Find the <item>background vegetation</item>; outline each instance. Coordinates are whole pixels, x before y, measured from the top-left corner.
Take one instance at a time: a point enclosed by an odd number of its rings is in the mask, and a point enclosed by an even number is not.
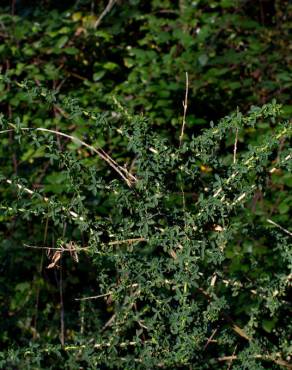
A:
[[[266,369],[291,368],[291,305],[288,298],[291,278],[291,233],[289,229],[289,210],[291,203],[291,152],[289,146],[291,103],[291,47],[289,31],[291,27],[291,4],[286,0],[138,1],[16,1],[1,1],[0,28],[1,79],[0,84],[1,126],[0,169],[0,231],[1,237],[0,320],[0,366],[4,369],[58,369],[117,368]],[[108,5],[112,5],[110,11],[102,16]],[[82,139],[88,146],[72,137]]]

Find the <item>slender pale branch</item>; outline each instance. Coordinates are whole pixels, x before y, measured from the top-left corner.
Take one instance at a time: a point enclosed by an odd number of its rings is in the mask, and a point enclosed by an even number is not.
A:
[[[80,145],[84,146],[92,151],[111,166],[125,181],[130,188],[137,180],[134,175],[133,175],[123,167],[119,166],[103,149],[99,148],[98,149],[88,144],[82,140],[76,137],[54,130],[43,128],[19,128],[19,130],[24,131],[29,131],[27,130],[34,131],[45,132],[60,136],[67,138]],[[11,132],[16,130],[15,128],[11,129],[0,131],[0,134],[5,133]]]
[[[236,129],[235,140],[234,145],[233,158],[233,162],[235,165],[236,161],[237,148],[238,138],[238,131],[239,131],[237,127]]]
[[[40,195],[39,194],[32,190],[18,183],[11,182],[13,181],[9,179],[6,179],[6,183],[10,185],[14,185],[20,190],[21,190],[30,195],[36,194]],[[73,219],[76,219],[80,221],[84,221],[84,217],[79,215],[75,212],[71,210],[66,209],[63,205],[62,207],[62,211],[68,211],[68,212]],[[52,204],[51,203],[53,202],[47,197],[42,197],[42,200],[46,203]],[[12,208],[11,209],[12,211]],[[21,212],[21,209],[20,210]]]
[[[275,358],[279,356],[279,354],[264,355],[256,354],[250,357],[256,359],[268,360],[274,362],[274,363],[285,367],[289,369],[292,369],[292,365],[290,364],[286,361],[280,358]],[[238,356],[234,355],[230,356],[226,356],[220,357],[219,356],[218,361],[222,362],[227,361],[229,362],[238,359]]]
[[[183,102],[183,107],[184,111],[183,112],[183,116],[181,132],[179,139],[179,145],[181,146],[184,134],[185,127],[186,121],[186,116],[188,105],[188,95],[189,85],[188,72],[185,72],[186,78],[185,96],[185,98]]]
[[[106,7],[100,15],[96,21],[94,25],[94,28],[97,28],[100,24],[103,18],[111,11],[114,6],[116,2],[116,0],[109,0],[109,1]]]
[[[270,219],[267,219],[267,223],[268,222],[273,225],[277,227],[290,236],[292,236],[292,233],[288,230],[283,227]]]

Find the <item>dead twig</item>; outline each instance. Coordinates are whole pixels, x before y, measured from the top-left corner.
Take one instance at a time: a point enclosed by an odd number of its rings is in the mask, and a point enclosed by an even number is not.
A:
[[[98,149],[88,144],[82,140],[76,137],[54,130],[43,128],[20,128],[21,131],[36,131],[45,132],[53,134],[57,136],[61,136],[67,138],[76,143],[89,149],[99,156],[102,159],[106,162],[124,179],[128,186],[131,187],[137,180],[134,175],[133,175],[123,167],[118,165],[103,149],[99,148]],[[0,134],[15,131],[14,127],[11,129],[0,131]]]
[[[87,300],[96,299],[108,296],[112,294],[114,292],[109,292],[107,293],[94,296],[85,297],[81,298],[75,298],[75,301],[83,301]]]
[[[137,242],[148,241],[144,238],[135,238],[131,239],[122,240],[112,241],[107,244],[111,246],[113,245],[128,244],[132,244]]]
[[[289,369],[292,369],[292,364],[291,364],[284,360],[280,358],[277,359],[276,357],[279,357],[280,354],[263,355],[257,354],[250,357],[252,358],[266,360],[271,361],[278,365],[283,366]],[[234,355],[230,356],[227,356],[219,357],[217,360],[221,362],[228,361],[228,362],[233,361],[238,359],[238,356]]]
[[[238,130],[239,132],[238,128],[236,128],[236,132],[234,145],[233,158],[233,162],[235,165],[236,161],[237,148],[238,138]]]
[[[69,252],[73,260],[77,263],[79,262],[78,251],[88,250],[88,248],[81,248],[73,242],[71,240],[70,242],[65,244],[65,247],[63,246],[55,248],[53,247],[45,247],[33,246],[25,244],[24,245],[25,247],[35,249],[47,250],[48,256],[50,256],[50,252],[54,250],[54,252],[51,258],[51,263],[46,267],[49,269],[56,267],[58,268],[57,263],[61,258],[63,253],[65,252]]]
[[[116,2],[116,0],[109,0],[109,1],[106,7],[100,15],[96,21],[94,25],[95,30],[100,24],[103,18],[111,11],[114,6]]]
[[[206,349],[211,342],[213,342],[213,339],[218,330],[218,328],[216,328],[208,339],[203,349],[203,350],[207,350]]]
[[[59,285],[60,303],[60,339],[62,347],[64,346],[65,342],[65,328],[64,317],[65,313],[64,308],[63,289],[63,281],[62,262],[62,255],[60,255],[60,274]]]
[[[228,365],[227,370],[230,370],[233,362],[233,359],[231,359]],[[237,346],[238,345],[236,345],[233,352],[232,357],[234,357],[236,352]]]
[[[50,250],[54,250],[59,251],[63,253],[64,252],[70,252],[71,254],[71,250],[70,249],[66,249],[62,247],[52,248],[54,247],[47,247],[33,246],[25,244],[24,245],[25,247],[35,249]],[[78,247],[74,250],[79,251],[86,251],[90,248],[86,247],[82,247],[84,248]]]
[[[267,222],[277,227],[290,236],[292,236],[292,233],[288,230],[284,228],[280,225],[270,219],[267,219]]]
[[[186,121],[186,116],[188,104],[188,93],[189,87],[188,72],[185,73],[186,77],[186,83],[185,94],[185,98],[183,102],[183,107],[184,111],[183,114],[183,118],[181,132],[179,139],[179,146],[181,146],[184,134],[184,132]]]

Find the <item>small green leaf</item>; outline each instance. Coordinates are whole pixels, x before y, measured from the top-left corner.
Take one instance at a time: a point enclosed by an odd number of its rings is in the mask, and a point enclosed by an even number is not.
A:
[[[105,75],[106,71],[102,70],[93,74],[93,79],[95,82],[101,80],[104,75]]]
[[[68,47],[64,49],[64,52],[69,55],[75,55],[79,53],[79,50],[77,48],[73,47]]]
[[[289,206],[285,200],[284,202],[280,203],[279,208],[279,210],[280,214],[284,214],[289,212]]]
[[[275,320],[263,320],[262,325],[263,328],[266,332],[271,333],[275,326],[276,322]]]
[[[104,68],[107,70],[111,70],[110,71],[115,69],[119,67],[118,66],[116,63],[110,62],[108,62],[104,64],[103,67]]]
[[[198,59],[199,63],[201,66],[205,66],[207,63],[209,58],[208,57],[206,54],[201,54],[203,55],[200,55]]]
[[[56,47],[60,49],[64,47],[64,45],[68,42],[69,38],[68,36],[63,36],[59,39],[58,40],[56,44]]]

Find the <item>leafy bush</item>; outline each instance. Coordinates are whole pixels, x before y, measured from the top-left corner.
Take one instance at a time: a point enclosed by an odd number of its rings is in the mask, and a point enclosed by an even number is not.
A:
[[[96,7],[92,1],[77,1],[75,7],[66,7],[66,3],[49,0],[37,2],[38,6],[23,0],[17,0],[14,17],[5,10],[0,14],[3,42],[0,47],[0,57],[3,62],[1,67],[14,79],[26,78],[47,84],[53,89],[59,89],[68,96],[79,99],[83,107],[98,107],[100,112],[110,107],[109,99],[112,94],[116,94],[131,111],[143,112],[169,137],[178,130],[181,99],[184,93],[184,79],[185,71],[189,72],[190,84],[189,93],[191,104],[188,110],[188,134],[229,113],[237,106],[245,113],[251,104],[264,104],[275,98],[283,105],[283,117],[291,116],[291,101],[289,92],[291,88],[290,50],[287,46],[290,40],[289,14],[292,4],[287,0],[245,1],[212,0],[184,1],[141,1],[133,0],[116,4],[98,28],[94,27],[97,18],[106,5],[107,1],[98,1]],[[24,98],[23,94],[7,89],[1,92],[1,101],[9,103],[12,111],[19,110]],[[28,107],[26,111],[27,116],[35,118],[38,112]]]
[[[291,77],[289,41],[291,3],[287,0],[244,1],[216,0],[110,1],[114,5],[102,20],[98,20],[109,1],[3,0],[0,6],[0,71],[1,140],[0,153],[0,316],[0,369],[168,368],[231,369],[291,368],[291,327],[288,283],[291,278],[291,232],[289,228],[291,197],[291,154],[288,141],[292,127],[284,120],[291,116]],[[185,71],[189,76],[187,122],[181,104],[185,91]],[[259,108],[249,106],[266,104],[274,99],[281,103],[282,109],[274,102]]]
[[[291,153],[285,140],[291,136],[291,125],[278,119],[281,109],[275,102],[251,109],[246,116],[237,111],[227,116],[218,123],[185,141],[183,135],[170,141],[153,129],[153,123],[142,115],[133,115],[115,99],[111,110],[104,114],[81,108],[75,100],[26,81],[17,84],[7,76],[2,76],[3,83],[13,88],[18,85],[20,92],[35,108],[41,107],[42,122],[46,122],[45,105],[49,114],[55,110],[66,119],[65,130],[47,128],[24,118],[13,119],[1,116],[1,133],[2,150],[8,153],[12,150],[21,158],[16,173],[9,163],[1,163],[1,204],[2,238],[1,257],[5,262],[5,273],[12,283],[1,291],[1,311],[6,319],[0,337],[3,345],[9,348],[1,353],[1,368],[55,369],[104,368],[142,369],[167,368],[220,369],[232,364],[233,369],[271,369],[289,365],[291,355],[288,286],[291,279],[291,233],[288,229],[289,189],[291,185]],[[116,141],[128,146],[122,154],[114,150]],[[39,262],[38,252],[47,251],[50,260],[44,270],[45,254]],[[243,142],[247,132],[258,137],[256,141]],[[78,122],[78,138],[70,133],[76,128],[70,120]],[[281,203],[279,215],[275,213],[274,199]],[[37,270],[32,281],[26,278],[33,268]],[[14,276],[11,262],[18,265],[18,275]],[[36,249],[30,258],[24,246]],[[52,305],[51,300],[60,302],[59,307]],[[279,185],[282,193],[278,199]],[[31,336],[36,340],[30,344]]]

